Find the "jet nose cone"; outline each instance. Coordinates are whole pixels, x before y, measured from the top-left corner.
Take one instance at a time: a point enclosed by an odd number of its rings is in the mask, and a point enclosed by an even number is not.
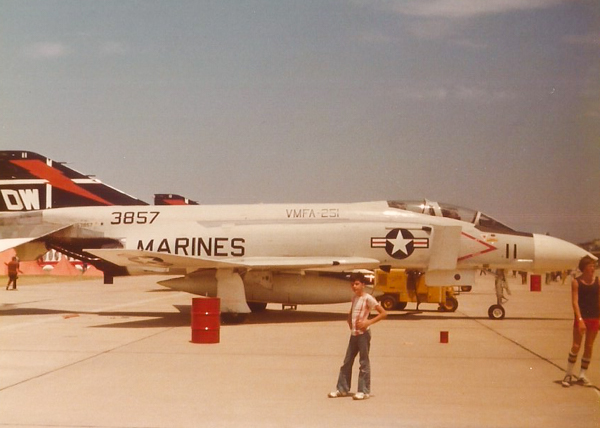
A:
[[[576,269],[581,258],[587,255],[595,259],[597,258],[580,247],[563,240],[549,236],[534,234],[534,270],[542,272]]]

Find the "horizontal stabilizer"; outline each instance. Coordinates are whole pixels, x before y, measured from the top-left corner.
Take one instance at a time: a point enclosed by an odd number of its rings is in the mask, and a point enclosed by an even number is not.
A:
[[[27,243],[36,239],[35,237],[31,238],[16,238],[4,239],[0,239],[0,252],[2,252],[19,246]]]

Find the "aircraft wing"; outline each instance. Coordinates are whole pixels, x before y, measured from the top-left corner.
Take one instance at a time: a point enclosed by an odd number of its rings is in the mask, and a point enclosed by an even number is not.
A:
[[[147,269],[149,271],[162,271],[166,272],[184,269],[189,272],[200,269],[232,269],[236,268],[259,269],[265,269],[282,271],[293,270],[313,270],[344,271],[358,269],[373,269],[379,266],[380,262],[376,259],[356,257],[253,257],[213,259],[169,254],[140,250],[112,249],[86,249],[85,251],[114,264],[129,268]]]

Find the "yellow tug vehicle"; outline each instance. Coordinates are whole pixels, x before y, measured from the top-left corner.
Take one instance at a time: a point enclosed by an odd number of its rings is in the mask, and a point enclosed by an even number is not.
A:
[[[420,303],[437,303],[439,311],[453,312],[457,310],[458,306],[458,301],[455,296],[454,288],[450,286],[446,287],[431,287],[426,285],[424,276],[422,272],[399,269],[393,269],[388,272],[378,269],[375,273],[374,293],[382,306],[386,310],[404,310],[409,302],[417,302],[416,308],[418,311]]]

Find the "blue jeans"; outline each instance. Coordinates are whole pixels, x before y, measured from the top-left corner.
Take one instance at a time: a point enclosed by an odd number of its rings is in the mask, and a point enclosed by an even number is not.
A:
[[[370,394],[370,367],[369,354],[371,337],[371,333],[368,329],[366,332],[360,335],[350,337],[347,350],[343,364],[340,369],[337,385],[337,389],[341,392],[348,393],[351,387],[352,369],[355,358],[359,354],[359,365],[358,392],[362,392],[366,394]]]

